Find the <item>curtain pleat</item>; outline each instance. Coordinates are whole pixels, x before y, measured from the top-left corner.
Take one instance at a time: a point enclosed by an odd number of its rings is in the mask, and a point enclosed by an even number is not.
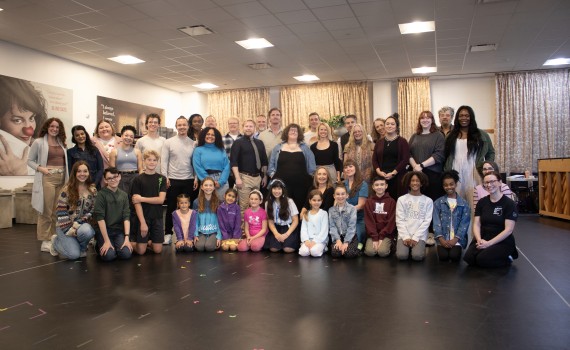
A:
[[[240,130],[242,122],[247,119],[253,119],[260,114],[266,114],[269,109],[269,88],[256,88],[254,89],[243,89],[225,90],[208,92],[208,105],[209,115],[213,115],[216,118],[218,129],[224,134],[228,132],[227,122],[230,117],[237,117],[240,121]]]
[[[537,172],[537,159],[542,158],[570,157],[570,144],[569,140],[570,128],[570,70],[566,69],[556,70],[496,74],[496,129],[497,151],[496,161],[504,172],[523,172],[527,169]]]
[[[400,116],[400,135],[409,140],[412,134],[415,133],[419,114],[423,111],[431,109],[431,98],[429,78],[425,77],[419,77],[417,78],[404,78],[398,79],[398,108]]]
[[[281,109],[283,117],[283,126],[292,123],[296,123],[308,129],[309,123],[309,114],[313,112],[317,112],[321,118],[327,119],[336,115],[346,115],[353,114],[357,116],[358,122],[362,124],[367,132],[370,132],[372,123],[371,114],[369,82],[342,82],[340,83],[329,83],[287,86],[281,87],[280,93]]]

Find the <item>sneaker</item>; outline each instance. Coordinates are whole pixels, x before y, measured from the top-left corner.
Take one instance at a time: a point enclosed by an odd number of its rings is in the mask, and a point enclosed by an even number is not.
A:
[[[81,251],[80,254],[80,256],[78,257],[83,258],[87,256],[87,251]]]
[[[44,252],[50,252],[51,244],[51,240],[43,240],[41,246],[41,251]]]
[[[171,234],[167,234],[166,236],[165,234],[163,245],[170,245],[172,240],[172,236]]]
[[[430,232],[426,241],[426,245],[429,246],[434,246],[435,244],[435,242],[434,233],[432,233]]]
[[[49,251],[52,256],[54,256],[54,257],[59,255],[55,248],[54,243],[57,236],[58,235],[54,235],[56,234],[52,235],[50,243],[50,247]]]

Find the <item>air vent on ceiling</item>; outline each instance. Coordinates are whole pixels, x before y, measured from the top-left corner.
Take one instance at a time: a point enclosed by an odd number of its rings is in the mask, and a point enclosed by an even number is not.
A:
[[[515,0],[476,0],[476,3],[481,4],[490,4],[504,2],[510,2]]]
[[[256,70],[267,69],[273,67],[268,63],[256,63],[252,64],[248,64],[248,66],[252,69]]]
[[[181,31],[190,36],[198,36],[211,34],[215,33],[212,30],[207,27],[203,25],[197,25],[193,26],[189,26],[178,28],[179,31]]]
[[[478,45],[474,45],[470,46],[469,51],[472,52],[478,52],[491,51],[495,51],[497,48],[497,44],[482,44]]]

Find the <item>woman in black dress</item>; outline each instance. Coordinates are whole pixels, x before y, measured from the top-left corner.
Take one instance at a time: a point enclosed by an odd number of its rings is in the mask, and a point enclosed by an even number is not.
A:
[[[300,126],[296,124],[290,124],[282,131],[282,143],[276,145],[272,151],[268,169],[268,176],[282,179],[285,183],[287,187],[289,196],[294,202],[297,208],[302,208],[306,199],[312,178],[311,178],[316,168],[314,155],[309,148],[303,141],[303,135]]]

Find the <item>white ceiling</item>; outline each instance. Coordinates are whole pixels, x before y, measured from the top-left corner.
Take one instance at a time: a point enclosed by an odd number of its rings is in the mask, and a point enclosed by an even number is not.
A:
[[[223,89],[299,84],[292,76],[315,73],[323,82],[386,79],[411,76],[411,67],[438,66],[437,76],[539,69],[548,58],[570,57],[570,0],[248,0],[0,0],[0,39],[180,92],[199,91],[192,84],[211,82]],[[417,21],[436,21],[436,32],[402,36],[399,32],[398,23]],[[265,36],[275,47],[258,50],[245,50],[233,41]],[[213,30],[214,34],[191,38],[176,28],[202,24]],[[106,59],[121,54],[130,54],[147,61],[138,65],[122,65]],[[469,45],[497,43],[497,51],[472,53],[468,52]],[[254,71],[247,64],[269,62],[274,68]]]

